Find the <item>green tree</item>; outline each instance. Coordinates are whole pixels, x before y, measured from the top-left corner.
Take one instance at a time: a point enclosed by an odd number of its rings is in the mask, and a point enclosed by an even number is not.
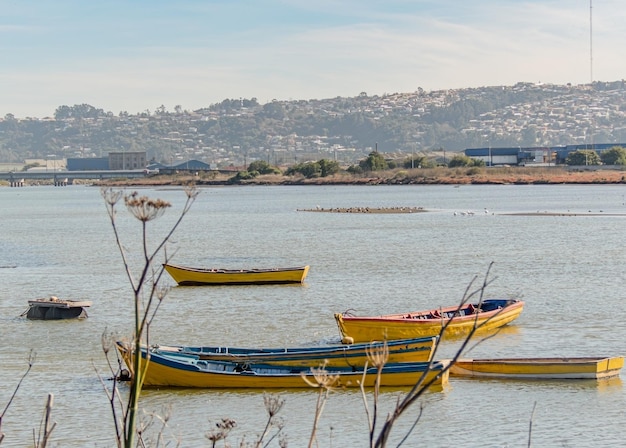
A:
[[[605,151],[600,154],[600,158],[603,164],[608,165],[626,165],[626,149],[620,146],[615,146]]]
[[[464,167],[475,166],[475,160],[468,156],[464,154],[457,154],[451,158],[448,164],[449,168],[458,167]]]
[[[257,171],[260,174],[279,174],[280,170],[277,168],[272,166],[267,162],[263,160],[257,160],[250,163],[248,167],[248,171],[251,172]]]
[[[422,155],[413,156],[406,159],[403,163],[403,168],[431,168],[435,166],[435,162]]]
[[[316,162],[307,162],[298,164],[288,168],[285,172],[285,175],[292,176],[297,173],[302,175],[307,178],[324,177],[332,175],[340,171],[339,164],[335,161],[330,161],[326,159],[322,159]]]
[[[322,171],[320,164],[317,162],[305,162],[293,166],[288,169],[284,174],[290,176],[298,173],[302,175],[307,178],[321,177]]]
[[[374,151],[369,154],[367,158],[359,162],[359,166],[365,171],[375,171],[386,170],[388,167],[388,163],[378,151]]]
[[[339,172],[340,168],[338,162],[325,159],[322,159],[318,161],[321,171],[321,177],[325,177],[330,176]]]
[[[598,165],[602,162],[596,151],[592,150],[578,150],[570,153],[565,159],[565,163],[570,166],[593,165]]]

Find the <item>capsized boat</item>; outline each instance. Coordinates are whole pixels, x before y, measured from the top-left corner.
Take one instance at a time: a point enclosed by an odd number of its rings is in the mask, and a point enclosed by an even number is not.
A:
[[[524,379],[603,379],[618,376],[624,364],[624,357],[547,357],[545,358],[505,358],[483,359],[459,359],[450,367],[450,374],[454,376],[469,377]]]
[[[29,308],[23,313],[28,319],[37,320],[58,320],[65,319],[84,318],[88,317],[86,308],[91,306],[92,301],[80,301],[76,300],[60,299],[55,296],[32,300],[28,300]]]
[[[321,346],[278,348],[246,348],[211,346],[152,345],[151,350],[165,355],[170,354],[180,354],[195,355],[201,360],[238,362],[236,363],[275,364],[293,366],[318,367],[325,363],[329,367],[364,366],[368,358],[368,353],[379,351],[386,345],[386,350],[388,355],[387,363],[410,362],[426,362],[430,360],[438,337],[431,337],[397,340],[385,342],[377,341],[370,343]]]
[[[477,333],[483,333],[497,329],[509,323],[518,318],[524,308],[524,302],[517,299],[487,299],[477,303],[467,303],[460,307],[454,306],[423,311],[375,316],[355,316],[349,313],[335,313],[335,319],[342,337],[342,342],[366,342],[374,340],[391,340],[439,335],[444,325],[451,321],[446,328],[445,337],[457,337],[469,334],[476,325],[480,327]]]
[[[197,268],[166,263],[162,265],[172,278],[181,286],[220,285],[276,284],[303,283],[308,273],[310,267],[308,265],[304,266],[277,268],[239,269],[203,268]]]
[[[318,383],[317,379],[328,375],[339,376],[333,387],[360,387],[361,381],[365,387],[373,387],[378,377],[376,368],[328,367],[323,369],[308,367],[259,364],[245,364],[233,362],[200,360],[197,355],[177,354],[165,354],[143,348],[140,353],[145,361],[149,353],[148,363],[145,372],[144,387],[232,388],[279,389],[310,387],[304,378],[314,384]],[[415,385],[424,376],[424,384],[432,380],[435,387],[448,385],[450,360],[444,360],[427,363],[396,363],[383,365],[378,384],[383,387],[402,387]],[[132,375],[133,353],[118,342],[117,346]]]

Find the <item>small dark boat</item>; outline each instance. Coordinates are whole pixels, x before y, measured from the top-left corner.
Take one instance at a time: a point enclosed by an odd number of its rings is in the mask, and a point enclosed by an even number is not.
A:
[[[39,320],[56,320],[65,319],[84,318],[88,317],[87,313],[85,308],[91,306],[92,302],[88,301],[62,300],[52,295],[50,298],[38,299],[28,301],[29,307],[24,314],[28,319]]]

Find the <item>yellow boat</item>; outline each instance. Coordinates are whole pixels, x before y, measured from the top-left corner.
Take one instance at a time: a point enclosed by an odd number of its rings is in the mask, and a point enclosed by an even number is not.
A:
[[[278,348],[246,348],[211,346],[181,346],[155,345],[151,347],[151,351],[166,355],[177,354],[196,355],[200,360],[217,361],[226,361],[252,364],[277,364],[287,366],[317,367],[325,362],[328,367],[364,366],[368,359],[368,352],[375,352],[385,345],[388,354],[387,363],[410,362],[426,362],[430,360],[438,337],[427,337],[392,341],[365,343],[361,344]]]
[[[445,337],[459,337],[469,334],[476,324],[481,327],[476,333],[483,333],[497,329],[515,320],[521,314],[525,302],[515,299],[489,299],[476,304],[466,304],[461,307],[455,306],[424,311],[396,314],[363,317],[352,315],[348,313],[336,313],[335,318],[344,343],[354,343],[367,342],[375,340],[391,340],[439,335],[444,325],[451,321],[446,328]]]
[[[145,361],[148,352],[149,356],[143,385],[147,387],[228,388],[282,389],[293,388],[310,388],[305,379],[317,385],[316,377],[327,375],[338,376],[337,381],[333,383],[333,387],[359,387],[362,381],[365,387],[373,387],[378,377],[376,368],[326,367],[323,374],[317,368],[305,367],[255,364],[244,364],[220,361],[204,361],[193,355],[179,354],[167,354],[141,349],[142,357]],[[450,360],[445,360],[428,363],[403,363],[385,364],[380,375],[379,385],[383,387],[395,387],[414,386],[424,375],[424,383],[431,381],[433,386],[443,386],[448,385]],[[133,354],[118,343],[117,346],[127,366],[132,370]]]
[[[624,357],[558,357],[554,358],[511,358],[489,359],[459,359],[450,367],[450,374],[454,376],[521,379],[603,379],[618,376],[624,364]]]
[[[165,269],[178,284],[182,286],[219,285],[274,284],[303,283],[308,273],[309,269],[308,265],[304,266],[280,268],[238,269],[224,269],[196,268],[165,263],[163,265]]]

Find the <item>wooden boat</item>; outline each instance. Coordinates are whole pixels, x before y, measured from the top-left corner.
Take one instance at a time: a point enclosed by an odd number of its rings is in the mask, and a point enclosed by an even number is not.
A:
[[[288,267],[284,268],[234,269],[221,269],[197,268],[175,265],[167,263],[163,265],[165,269],[178,284],[182,286],[219,285],[274,284],[303,283],[309,271],[309,266]]]
[[[624,357],[574,357],[570,358],[560,357],[553,358],[510,358],[488,359],[459,359],[450,367],[450,374],[463,377],[477,377],[523,379],[602,379],[618,376],[624,364]]]
[[[480,333],[497,329],[509,323],[517,318],[523,310],[524,302],[516,299],[487,299],[478,304],[467,303],[461,307],[455,306],[431,310],[406,313],[363,317],[352,315],[348,313],[336,313],[335,318],[344,343],[353,342],[366,342],[374,340],[390,340],[439,335],[443,326],[451,320],[450,324],[446,327],[445,337],[454,337],[466,335],[473,329],[475,325],[480,325]]]
[[[166,355],[171,354],[184,354],[197,356],[199,360],[218,361],[226,361],[252,364],[275,364],[291,366],[318,367],[324,363],[330,367],[364,366],[368,359],[368,352],[375,352],[384,346],[384,342],[374,342],[361,344],[303,347],[279,348],[249,348],[198,346],[177,346],[155,345],[151,347],[151,351]],[[438,337],[428,337],[390,341],[386,343],[388,355],[387,363],[412,362],[426,362],[430,360]]]
[[[28,301],[29,307],[22,315],[26,315],[27,319],[40,320],[54,320],[80,318],[84,318],[88,317],[87,312],[85,308],[91,306],[92,302],[88,301],[65,300],[59,299],[52,295],[50,298],[37,299]]]
[[[144,360],[149,352],[149,359],[145,375],[144,386],[204,388],[245,388],[268,389],[306,388],[310,387],[303,377],[316,385],[315,376],[323,375],[317,368],[260,364],[245,364],[223,361],[210,361],[200,360],[196,355],[178,354],[168,354],[142,349],[141,353]],[[383,367],[379,384],[384,387],[395,387],[414,386],[425,374],[425,381],[435,380],[433,385],[444,386],[448,384],[450,360],[443,360],[430,363],[403,363],[387,364]],[[329,375],[339,375],[338,381],[334,383],[334,387],[359,387],[363,380],[365,387],[373,387],[377,378],[377,369],[373,367],[368,368],[338,367],[325,367],[324,371]],[[133,354],[118,342],[117,346],[127,366],[132,370]]]

